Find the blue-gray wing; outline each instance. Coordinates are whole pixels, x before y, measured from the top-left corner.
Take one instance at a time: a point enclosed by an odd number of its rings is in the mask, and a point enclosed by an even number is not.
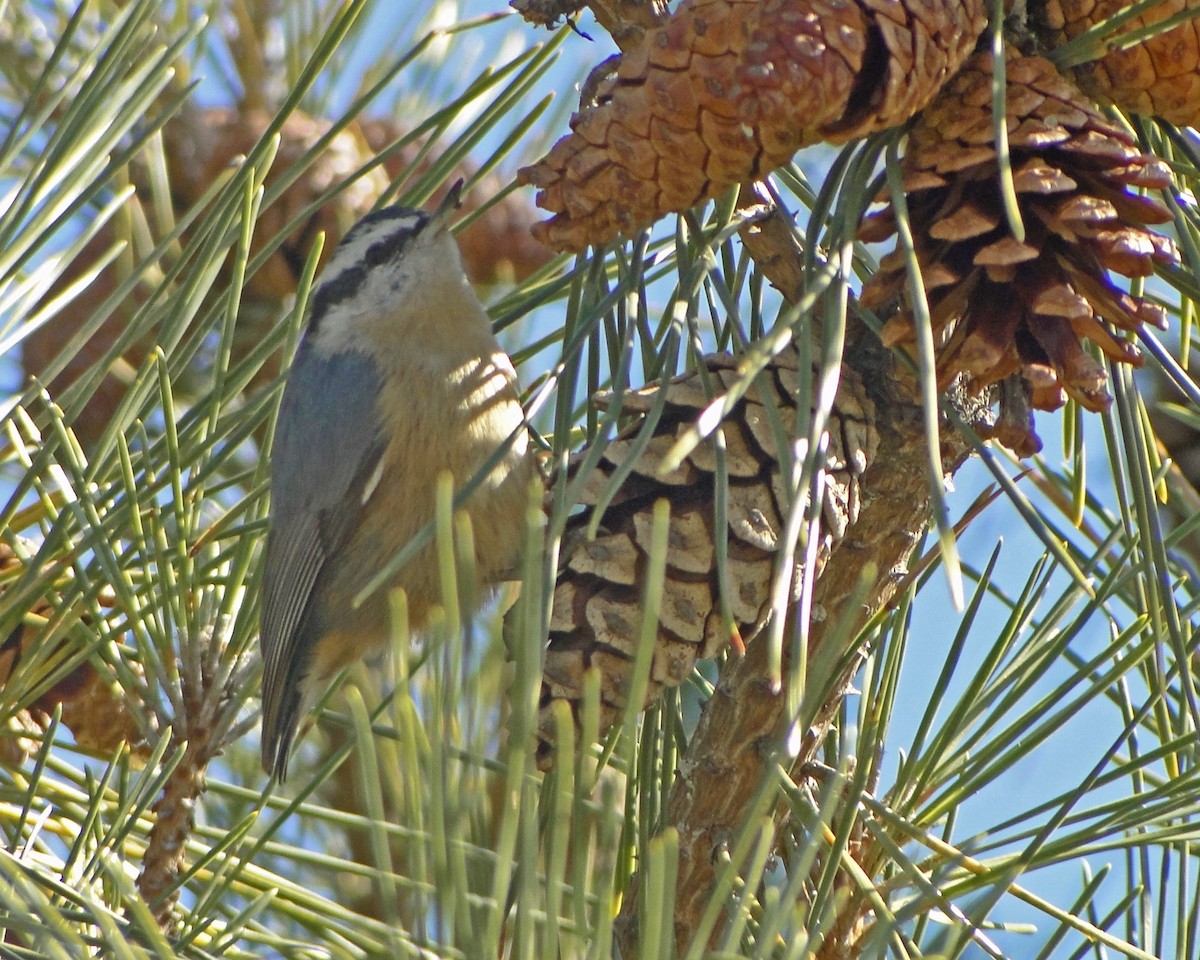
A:
[[[375,403],[381,384],[377,365],[365,354],[351,351],[323,357],[306,339],[300,346],[283,395],[272,451],[270,519],[263,576],[260,639],[264,662],[262,750],[264,767],[282,776],[301,710],[301,683],[313,654],[312,618],[315,590],[327,562],[343,546],[359,521],[364,486],[377,467],[384,448]]]

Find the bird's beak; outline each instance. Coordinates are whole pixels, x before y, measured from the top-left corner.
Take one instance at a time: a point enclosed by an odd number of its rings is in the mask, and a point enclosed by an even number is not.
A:
[[[464,180],[461,178],[451,185],[446,194],[437,207],[430,215],[430,225],[443,230],[448,228],[452,216],[461,205],[461,196]]]

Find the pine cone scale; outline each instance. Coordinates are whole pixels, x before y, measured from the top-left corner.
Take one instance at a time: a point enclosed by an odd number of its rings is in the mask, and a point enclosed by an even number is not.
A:
[[[585,673],[591,667],[601,672],[603,732],[626,705],[643,620],[642,589],[651,551],[654,502],[665,498],[671,505],[665,575],[651,664],[650,703],[664,688],[684,682],[698,659],[719,655],[732,640],[754,637],[767,613],[784,515],[797,495],[782,478],[773,422],[790,437],[796,428],[795,392],[799,380],[794,353],[787,351],[769,365],[726,415],[716,432],[690,451],[680,468],[690,479],[682,486],[659,474],[663,458],[714,403],[709,391],[740,387],[741,375],[730,357],[707,358],[703,374],[693,373],[666,384],[624,394],[625,408],[641,417],[656,406],[664,389],[665,403],[648,442],[638,438],[646,423],[639,419],[606,447],[596,472],[602,479],[585,483],[584,512],[572,517],[562,543],[560,572],[553,599],[545,678],[540,696],[539,763],[547,765],[554,751],[554,701],[565,700],[577,718]],[[875,455],[874,407],[853,372],[844,370],[828,432],[818,569],[862,508],[857,482]],[[585,533],[599,498],[614,470],[633,468],[600,520],[598,538],[589,542]],[[726,472],[725,529],[716,528],[717,472],[722,461]],[[717,537],[724,538],[724,579],[718,574]],[[724,440],[723,456],[717,455],[718,435]]]
[[[1001,391],[998,436],[1021,452],[1041,448],[1032,425],[1032,409],[1056,409],[1069,395],[1089,410],[1103,410],[1110,404],[1105,367],[1082,348],[1087,339],[1112,361],[1140,365],[1141,353],[1117,331],[1136,332],[1143,323],[1161,320],[1162,309],[1117,287],[1108,273],[1145,278],[1161,265],[1179,262],[1174,244],[1148,228],[1171,218],[1161,201],[1128,192],[1133,183],[1164,183],[1160,161],[1141,153],[1128,133],[1109,122],[1058,73],[1049,61],[1008,51],[1006,113],[1013,177],[1026,238],[1015,237],[999,205],[999,163],[990,134],[992,62],[990,54],[976,54],[930,106],[912,130],[901,176],[909,190],[910,219],[938,348],[938,383],[945,388],[960,373],[976,391],[1020,376],[1026,385]],[[916,335],[908,297],[905,257],[887,256],[864,291],[863,303],[879,305],[898,294],[907,305],[884,325],[885,341],[911,345]],[[867,222],[864,235],[877,242],[895,223],[886,213]],[[981,284],[969,267],[981,268],[985,279]]]
[[[685,209],[785,163],[798,148],[825,138],[845,140],[899,123],[921,107],[964,60],[986,24],[986,0],[955,0],[946,4],[877,0],[684,0],[672,14],[622,55],[611,78],[599,87],[599,95],[571,120],[572,133],[558,142],[541,162],[520,172],[519,179],[542,190],[536,202],[554,216],[534,230],[539,239],[561,249],[578,250],[649,224],[664,213]],[[647,149],[633,147],[640,140],[650,147],[657,161],[651,169]],[[587,193],[587,202],[572,202],[569,193]]]
[[[1118,27],[1115,33],[1105,39],[1106,50],[1099,60],[1079,66],[1073,75],[1088,94],[1130,112],[1159,116],[1179,126],[1196,126],[1200,121],[1200,23],[1196,19],[1184,20],[1172,28],[1130,46],[1121,42],[1126,34],[1185,11],[1194,0],[1161,0]],[[1129,6],[1128,0],[1049,0],[1029,7],[1047,45],[1056,46],[1087,31]]]

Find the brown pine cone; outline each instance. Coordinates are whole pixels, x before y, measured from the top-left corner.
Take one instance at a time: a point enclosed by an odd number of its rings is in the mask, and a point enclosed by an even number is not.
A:
[[[684,0],[673,15],[621,58],[615,75],[600,85],[595,103],[571,118],[572,133],[560,140],[542,161],[521,171],[521,180],[540,189],[537,204],[556,215],[534,229],[540,240],[557,249],[580,250],[649,224],[667,212],[684,210],[738,183],[762,176],[788,161],[797,148],[823,140],[842,141],[906,121],[967,58],[987,22],[986,0],[852,0]]]
[[[391,119],[363,117],[340,130],[275,201],[259,214],[250,251],[255,253],[281,233],[292,221],[309,211],[265,265],[246,281],[244,296],[278,305],[295,291],[299,275],[318,231],[327,233],[320,265],[328,260],[344,232],[371,209],[392,180],[425,172],[432,162],[422,154],[422,141],[412,141],[323,205],[312,206],[327,191],[347,179],[376,155],[392,147],[409,132]],[[274,118],[265,111],[215,107],[183,114],[164,128],[171,185],[178,210],[190,209],[234,158],[252,151]],[[465,268],[473,282],[484,284],[526,277],[551,259],[551,253],[527,235],[534,218],[531,206],[512,194],[496,204],[458,235]],[[331,122],[296,111],[284,120],[274,163],[264,182],[269,188],[290,172],[330,132]],[[463,206],[466,213],[476,210],[486,198],[500,192],[505,183],[497,176],[490,176],[466,196]],[[468,160],[457,167],[456,175],[471,177],[479,168]]]
[[[1108,121],[1045,59],[1009,52],[1006,119],[1014,184],[1026,235],[1022,243],[1013,235],[1003,209],[991,103],[992,55],[977,54],[929,107],[911,132],[902,170],[915,247],[933,323],[940,385],[944,388],[961,372],[977,390],[1002,382],[997,439],[1024,456],[1042,447],[1033,429],[1031,409],[1055,410],[1070,396],[1089,410],[1103,410],[1110,404],[1105,367],[1083,348],[1088,339],[1112,360],[1139,365],[1142,355],[1124,333],[1137,331],[1144,322],[1163,327],[1166,314],[1154,304],[1120,290],[1107,275],[1110,270],[1131,278],[1149,276],[1157,265],[1179,260],[1173,242],[1145,228],[1172,218],[1160,201],[1130,192],[1130,186],[1165,190],[1172,182],[1164,163],[1140,152],[1128,134]],[[914,343],[914,323],[904,256],[898,250],[884,258],[876,275],[863,289],[863,305],[876,308],[900,296],[905,306],[883,328],[888,343]],[[859,238],[879,242],[896,232],[894,209],[890,206],[864,221]]]
[[[665,498],[670,504],[667,567],[645,708],[667,687],[682,684],[699,658],[717,657],[729,643],[751,640],[768,614],[770,589],[790,491],[781,475],[778,436],[771,426],[776,412],[785,439],[806,428],[796,423],[797,359],[790,349],[775,359],[722,422],[727,474],[726,531],[715,533],[717,457],[713,439],[704,440],[675,470],[660,471],[665,455],[711,402],[705,380],[718,395],[743,379],[736,358],[724,354],[705,358],[706,377],[692,371],[666,385],[665,408],[640,454],[646,417],[659,397],[658,385],[625,394],[621,408],[640,416],[604,449],[600,463],[586,481],[580,501],[586,509],[570,519],[563,542],[540,699],[538,762],[544,768],[551,763],[555,736],[553,703],[566,700],[578,721],[585,671],[595,667],[601,674],[601,734],[619,718],[627,702],[642,615],[643,590],[655,501]],[[854,371],[844,367],[829,425],[818,564],[822,564],[860,513],[859,479],[878,448],[873,406]],[[595,540],[586,536],[598,500],[613,474],[635,457],[632,469],[603,513]],[[727,605],[736,636],[725,627],[717,566],[717,535],[727,537]],[[574,474],[583,459],[580,453],[571,466]]]
[[[780,137],[780,149],[791,143],[791,151],[821,141],[840,143],[903,123],[919,111],[970,55],[988,21],[987,3],[980,0],[857,0],[853,4],[837,0],[802,3],[792,0],[762,0],[739,70],[739,118],[760,128],[763,136]]]
[[[24,700],[7,719],[10,734],[16,734],[15,738],[0,737],[0,761],[15,765],[23,763],[37,746],[35,738],[47,732],[55,709],[61,707],[61,724],[72,733],[78,747],[86,751],[108,756],[122,741],[130,746],[134,756],[147,756],[149,751],[145,731],[140,729],[136,716],[127,703],[125,693],[105,678],[95,665],[86,661],[79,664],[36,698],[28,698],[18,693],[18,700]],[[44,642],[43,634],[30,624],[20,623],[0,644],[0,690],[8,685],[15,674],[23,668],[22,661],[35,646]],[[9,545],[0,542],[0,575],[18,576],[23,564]],[[38,662],[38,667],[48,671],[56,670],[68,652],[56,651]],[[40,600],[32,607],[31,616],[48,620],[55,608],[46,600]],[[40,687],[46,675],[21,677],[22,692]]]
[[[1098,59],[1081,65],[1074,73],[1081,87],[1097,100],[1108,101],[1128,112],[1157,116],[1179,126],[1200,125],[1200,19],[1191,19],[1125,49],[1115,49],[1127,32],[1157,23],[1195,6],[1195,0],[1161,0],[1105,39],[1111,48]],[[1129,6],[1129,0],[1044,0],[1031,6],[1035,23],[1054,47],[1099,24]]]

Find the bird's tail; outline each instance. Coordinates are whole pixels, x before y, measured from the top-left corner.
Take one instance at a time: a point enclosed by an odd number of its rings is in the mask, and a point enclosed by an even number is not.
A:
[[[262,729],[261,736],[261,760],[264,770],[280,784],[286,780],[288,763],[295,742],[299,721],[315,706],[315,698],[299,673],[298,664],[292,664],[284,677],[269,685],[264,684]]]

